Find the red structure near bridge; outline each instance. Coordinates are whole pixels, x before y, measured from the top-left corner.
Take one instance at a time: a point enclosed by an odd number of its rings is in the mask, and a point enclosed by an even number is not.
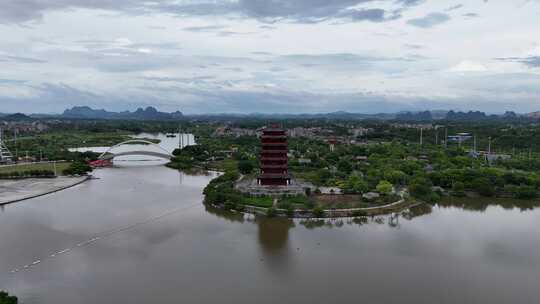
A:
[[[112,167],[113,165],[112,161],[110,160],[96,160],[92,161],[88,161],[88,165],[89,165],[93,168],[97,168]]]
[[[287,155],[288,151],[287,135],[285,130],[276,126],[272,126],[263,130],[263,133],[260,138],[261,140],[260,165],[261,172],[257,179],[258,184],[264,186],[285,186],[290,185],[291,177],[288,172],[288,159]]]

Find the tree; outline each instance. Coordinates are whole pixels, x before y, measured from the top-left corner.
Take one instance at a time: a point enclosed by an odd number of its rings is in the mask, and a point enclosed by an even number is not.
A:
[[[473,189],[483,196],[487,196],[490,197],[495,195],[495,188],[488,178],[484,177],[480,177],[473,181],[472,184]]]
[[[17,304],[18,302],[18,301],[17,297],[13,296],[9,296],[9,294],[8,293],[4,291],[0,291],[0,304]]]
[[[405,184],[407,180],[407,176],[403,171],[399,170],[389,170],[384,173],[384,178],[394,184],[404,185]]]
[[[381,180],[383,181],[380,181],[376,188],[376,191],[380,193],[380,194],[387,195],[391,193],[393,189],[393,185],[389,182],[385,180]]]
[[[360,176],[356,175],[351,175],[345,182],[343,186],[343,189],[345,193],[350,194],[366,193],[369,189],[367,182],[364,181]]]
[[[455,182],[452,187],[452,192],[453,190],[454,195],[459,196],[463,196],[465,195],[464,190],[465,192],[465,187],[464,183],[457,181],[459,182]]]
[[[252,162],[248,160],[242,160],[238,162],[238,169],[240,173],[245,174],[249,174],[253,171],[254,167]]]
[[[337,169],[341,172],[348,174],[352,171],[352,166],[349,161],[343,159],[338,162]]]
[[[323,185],[327,183],[328,179],[330,179],[332,176],[331,172],[329,170],[325,169],[321,169],[317,171],[316,176],[316,180],[319,182],[317,183]]]
[[[413,179],[409,185],[409,191],[412,196],[423,199],[426,199],[430,197],[432,193],[431,186],[432,186],[431,182],[427,179],[423,177],[417,177]]]

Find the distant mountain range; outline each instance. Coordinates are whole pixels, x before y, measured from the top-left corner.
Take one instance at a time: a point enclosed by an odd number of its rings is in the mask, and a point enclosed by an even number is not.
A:
[[[0,116],[3,120],[10,121],[17,121],[28,120],[32,120],[33,118],[27,115],[20,113],[16,113],[14,114],[0,114]]]
[[[0,114],[1,120],[55,119],[85,119],[120,120],[172,120],[191,119],[224,121],[246,119],[322,119],[345,120],[392,120],[416,122],[426,122],[439,120],[462,121],[507,120],[521,120],[525,119],[536,120],[540,120],[540,111],[526,114],[519,114],[509,111],[499,115],[491,114],[491,115],[478,111],[471,111],[467,112],[439,110],[427,111],[370,114],[341,111],[326,113],[304,114],[281,114],[251,113],[247,114],[231,113],[184,115],[179,111],[170,113],[158,111],[155,107],[139,108],[135,111],[114,112],[101,109],[93,109],[87,106],[77,106],[66,110],[61,114],[56,115],[46,114],[35,114],[27,115],[19,113],[13,114]]]
[[[439,120],[460,121],[506,120],[527,119],[529,118],[540,119],[540,111],[536,116],[529,114],[517,114],[513,112],[505,112],[504,114],[496,115],[495,114],[489,115],[483,112],[477,111],[471,111],[467,112],[455,111],[433,110],[435,111],[406,112],[392,113],[366,114],[360,113],[354,113],[342,111],[328,113],[308,114],[263,114],[259,113],[243,114],[210,114],[192,115],[188,117],[192,118],[222,120],[233,120],[249,118],[286,119],[327,119],[350,120],[364,120],[368,119],[379,120],[391,120],[417,122],[426,122]]]
[[[527,114],[527,117],[534,119],[540,119],[540,111],[536,111],[538,112],[532,112]]]
[[[78,106],[64,111],[61,117],[66,118],[91,119],[114,119],[137,120],[176,120],[184,118],[182,112],[178,111],[172,113],[160,112],[155,107],[139,108],[133,112],[128,111],[120,112],[111,112],[101,109],[96,110],[86,106]]]
[[[254,118],[267,119],[344,119],[342,120],[348,119],[352,120],[359,119],[373,119],[386,120],[395,118],[395,114],[389,113],[369,114],[345,112],[346,111],[337,111],[339,112],[323,113],[317,113],[309,114],[305,113],[297,114],[269,113],[249,113],[245,114],[237,113],[223,113],[207,114],[187,115],[191,118],[206,119],[220,119],[224,120],[231,119]]]

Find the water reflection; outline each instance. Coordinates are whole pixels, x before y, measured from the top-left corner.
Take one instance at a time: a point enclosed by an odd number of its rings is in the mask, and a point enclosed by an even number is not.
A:
[[[457,207],[465,210],[472,211],[484,212],[491,206],[497,206],[501,207],[506,210],[511,210],[516,209],[523,211],[533,210],[536,208],[540,207],[540,200],[520,200],[509,198],[495,198],[479,197],[475,198],[457,197],[444,197],[442,201],[437,204],[438,206],[443,207]]]
[[[259,217],[255,220],[258,227],[258,237],[259,243],[265,254],[270,257],[274,256],[277,257],[282,256],[284,251],[288,250],[289,230],[295,227],[293,220],[285,218],[271,218]]]
[[[291,229],[295,227],[294,223],[291,219],[283,218],[272,218],[256,217],[256,223],[258,227],[258,242],[260,247],[262,259],[261,260],[264,264],[265,268],[275,274],[284,275],[289,272],[294,261],[293,256],[293,249],[290,245],[289,234]]]
[[[205,205],[205,210],[207,213],[226,220],[230,222],[234,222],[241,223],[245,222],[245,216],[243,213],[227,211],[220,208],[216,208],[212,206],[208,205]]]
[[[410,221],[415,218],[430,214],[432,211],[432,206],[425,204],[420,204],[402,211],[386,215],[372,216],[365,216],[349,218],[316,219],[305,219],[299,220],[299,224],[310,230],[318,228],[340,228],[346,225],[353,226],[351,225],[361,226],[371,224],[381,225],[386,224],[391,228],[399,229],[401,226],[400,217]]]
[[[408,220],[412,220],[415,218],[431,214],[433,210],[432,206],[428,204],[421,204],[412,207],[402,212],[401,213],[401,214],[404,218]]]

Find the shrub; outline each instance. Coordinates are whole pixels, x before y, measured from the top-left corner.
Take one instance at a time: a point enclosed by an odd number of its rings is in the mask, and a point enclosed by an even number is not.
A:
[[[276,212],[275,208],[271,207],[272,208],[268,208],[266,214],[269,217],[274,217],[276,216]]]
[[[295,211],[293,206],[291,205],[290,204],[287,208],[287,211],[286,212],[288,217],[294,217]]]
[[[0,173],[0,178],[10,179],[14,178],[27,177],[33,177],[37,178],[44,177],[54,177],[54,172],[50,170],[29,170],[25,171],[21,171],[23,172],[17,171],[2,173]]]
[[[353,211],[352,215],[355,217],[361,217],[366,216],[368,215],[366,211],[362,210],[356,210],[354,211]]]
[[[516,187],[514,194],[514,197],[520,199],[534,199],[538,197],[538,193],[536,188],[532,186],[520,185],[522,186]]]
[[[289,209],[287,208],[291,207],[291,203],[287,201],[281,201],[278,205],[279,208],[282,209]]]
[[[80,161],[73,161],[68,168],[63,171],[64,176],[65,175],[82,175],[92,171],[92,169],[87,163]]]
[[[236,205],[235,203],[228,200],[227,200],[224,205],[224,208],[227,210],[231,210],[236,209]]]
[[[432,192],[427,199],[429,203],[436,203],[440,201],[441,199],[441,197],[438,193]]]
[[[319,218],[324,216],[324,209],[320,206],[318,206],[312,209],[312,211],[314,216],[318,218]]]

